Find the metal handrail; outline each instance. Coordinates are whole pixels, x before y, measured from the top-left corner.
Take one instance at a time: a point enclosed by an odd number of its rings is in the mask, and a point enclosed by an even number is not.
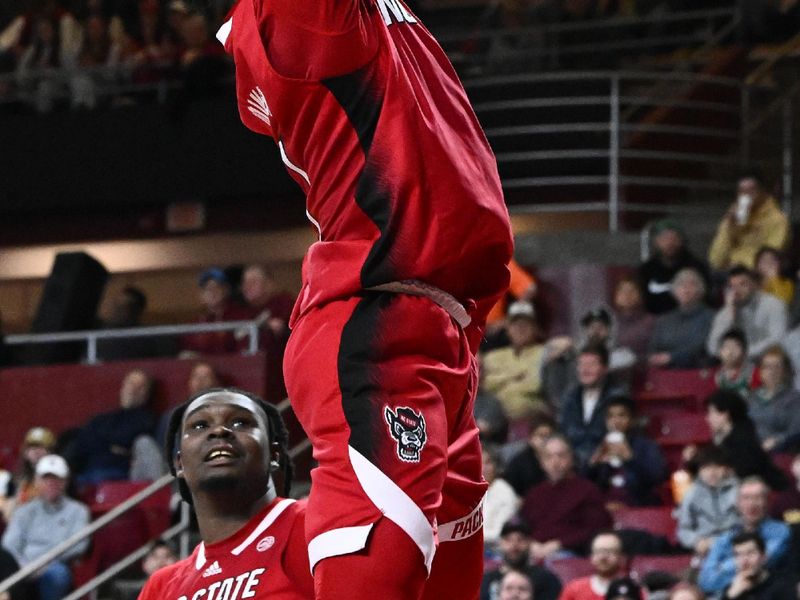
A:
[[[97,330],[85,330],[70,332],[8,335],[3,339],[7,345],[57,343],[83,341],[87,342],[87,364],[97,364],[97,341],[103,339],[115,339],[145,337],[172,336],[188,334],[224,331],[244,332],[248,337],[248,343],[247,354],[254,354],[258,351],[259,333],[259,322],[255,320],[250,321],[238,320],[213,323],[140,327]]]
[[[660,24],[682,21],[707,21],[718,18],[732,17],[737,13],[736,9],[729,9],[723,8],[704,11],[685,11],[655,15],[651,14],[633,17],[616,17],[605,19],[531,26],[517,29],[510,32],[506,29],[483,29],[467,32],[436,32],[436,38],[442,44],[457,43],[479,39],[494,39],[495,37],[512,35],[522,37],[543,32],[552,33],[598,30],[620,27]]]
[[[174,478],[171,474],[167,474],[154,481],[145,488],[136,493],[105,514],[93,521],[86,527],[68,538],[26,565],[9,577],[0,582],[0,593],[6,591],[14,585],[25,579],[69,550],[76,544],[87,538],[119,516],[127,512],[144,500],[163,488],[171,484]]]

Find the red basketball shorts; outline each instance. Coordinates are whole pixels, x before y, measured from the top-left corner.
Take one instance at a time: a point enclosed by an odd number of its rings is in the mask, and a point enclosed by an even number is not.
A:
[[[311,440],[318,465],[313,471],[306,523],[311,568],[324,558],[356,552],[365,547],[370,529],[383,516],[397,524],[417,545],[429,571],[438,542],[464,539],[482,531],[481,502],[487,486],[483,479],[478,433],[472,413],[477,384],[477,365],[463,330],[445,310],[428,298],[387,292],[369,292],[312,309],[295,324],[285,355],[284,366],[287,388],[296,414]]]

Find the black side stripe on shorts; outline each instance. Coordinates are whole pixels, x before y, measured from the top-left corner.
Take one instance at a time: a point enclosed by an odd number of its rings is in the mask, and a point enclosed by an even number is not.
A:
[[[377,464],[377,442],[385,432],[383,409],[377,394],[380,389],[379,374],[375,365],[380,359],[377,338],[381,324],[381,317],[388,304],[393,301],[393,294],[387,293],[369,292],[360,300],[342,331],[337,367],[344,415],[350,429],[350,445],[374,464]]]

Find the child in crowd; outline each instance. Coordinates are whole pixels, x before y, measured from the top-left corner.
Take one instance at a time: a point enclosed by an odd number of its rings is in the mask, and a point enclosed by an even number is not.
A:
[[[677,537],[682,546],[692,550],[699,557],[705,556],[718,535],[728,530],[737,523],[739,518],[736,508],[736,499],[738,488],[738,481],[732,471],[726,451],[713,445],[699,451],[693,462],[697,469],[697,476],[685,495],[677,511]]]
[[[725,333],[721,339],[717,354],[720,365],[715,375],[715,380],[719,389],[729,389],[739,392],[744,398],[748,395],[750,390],[755,387],[756,372],[752,364],[747,361],[747,341],[744,333],[738,329],[731,329]]]

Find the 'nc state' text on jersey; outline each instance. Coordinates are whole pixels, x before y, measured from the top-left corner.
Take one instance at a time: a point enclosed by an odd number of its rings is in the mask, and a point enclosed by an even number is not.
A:
[[[197,590],[190,595],[182,595],[176,600],[237,600],[255,597],[257,588],[260,582],[258,577],[265,572],[265,568],[259,568],[246,572],[234,577],[229,577]]]
[[[417,23],[416,19],[405,7],[400,0],[376,0],[379,9],[386,25],[389,26],[395,23]]]

